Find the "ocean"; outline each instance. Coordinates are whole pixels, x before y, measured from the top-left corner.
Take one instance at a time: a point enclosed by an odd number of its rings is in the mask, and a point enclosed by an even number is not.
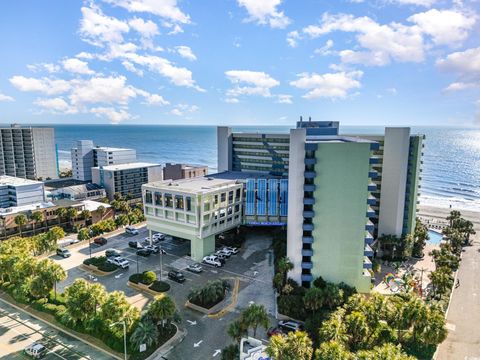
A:
[[[70,166],[70,150],[78,139],[92,139],[96,145],[132,148],[136,149],[139,161],[162,163],[170,162],[208,165],[210,172],[216,172],[216,126],[118,125],[53,125],[59,152],[60,167]],[[412,127],[412,133],[426,134],[420,200],[421,204],[462,209],[480,210],[480,128]],[[383,127],[366,127],[344,126],[340,128],[340,134],[380,134],[384,131]],[[290,127],[237,127],[232,128],[237,131],[288,132]]]

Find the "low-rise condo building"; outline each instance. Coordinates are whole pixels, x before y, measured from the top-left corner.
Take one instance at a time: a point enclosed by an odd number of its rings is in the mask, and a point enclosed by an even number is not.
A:
[[[208,173],[208,166],[198,165],[178,164],[166,163],[163,170],[164,171],[163,176],[164,179],[169,179],[173,180],[186,179],[197,177],[206,176]]]
[[[150,163],[137,162],[131,163],[98,167],[92,168],[92,182],[104,188],[109,199],[113,201],[115,193],[118,193],[129,200],[142,198],[142,185],[151,182],[157,181],[163,179],[163,170],[161,165]]]
[[[4,176],[0,176],[0,208],[7,208],[21,206],[45,201],[44,182],[21,178],[3,175]]]
[[[147,220],[147,229],[190,240],[191,244],[191,258],[197,261],[201,261],[203,257],[215,251],[215,235],[242,224],[242,185],[234,180],[215,179],[208,177],[177,180],[166,180],[149,183],[143,186],[144,209]]]

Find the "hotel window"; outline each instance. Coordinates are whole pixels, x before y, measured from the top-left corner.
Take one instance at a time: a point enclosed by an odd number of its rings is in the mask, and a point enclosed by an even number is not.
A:
[[[235,212],[238,212],[240,210],[240,206],[241,205],[237,204],[235,206]]]
[[[204,210],[205,212],[210,211],[210,204],[211,203],[207,202],[205,203],[204,204]]]
[[[220,200],[222,203],[226,201],[226,193],[221,193],[221,200]]]
[[[236,190],[236,196],[235,201],[240,201],[241,193],[241,189],[239,188],[237,189]]]
[[[152,195],[151,191],[147,190],[146,189],[145,196],[145,203],[150,204],[152,204]]]
[[[233,191],[229,191],[228,196],[228,203],[231,204],[233,203],[233,197],[234,193]]]
[[[175,208],[178,209],[184,209],[184,200],[182,195],[175,195]]]
[[[153,215],[153,213],[154,213],[152,208],[150,207],[145,207],[146,211],[146,214],[149,215]]]
[[[154,196],[155,200],[155,205],[160,206],[162,206],[162,193],[155,192]]]
[[[172,194],[166,194],[168,193],[164,194],[165,203],[165,207],[173,208],[171,207],[173,207],[173,203]]]
[[[191,211],[191,198],[192,197],[188,196],[186,198],[186,209],[187,211]]]
[[[214,195],[214,205],[217,205],[218,203],[218,195],[216,195],[218,194]]]

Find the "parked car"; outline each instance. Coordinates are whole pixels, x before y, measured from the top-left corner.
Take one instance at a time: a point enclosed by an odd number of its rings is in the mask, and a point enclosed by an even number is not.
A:
[[[98,245],[102,245],[100,246],[107,244],[107,239],[104,237],[99,237],[94,239],[94,243]]]
[[[234,247],[227,247],[229,246],[223,248],[225,251],[225,249],[231,252],[231,254],[235,255],[238,254],[239,251],[238,248]]]
[[[138,229],[134,228],[136,227],[131,226],[127,226],[125,229],[125,233],[133,235],[138,235],[139,233]]]
[[[160,250],[158,246],[154,245],[148,245],[143,247],[145,248],[143,249],[147,249],[151,251],[151,253],[158,254]]]
[[[203,263],[211,265],[217,267],[221,267],[222,265],[222,263],[218,260],[219,259],[215,256],[209,255],[211,256],[205,256],[202,261]]]
[[[141,248],[136,251],[137,256],[138,255],[141,256],[146,257],[150,256],[151,252],[151,250],[145,248]]]
[[[188,265],[186,269],[191,272],[196,273],[201,273],[203,270],[201,266],[197,264],[190,264],[192,265]]]
[[[46,355],[48,350],[47,349],[43,344],[36,342],[31,344],[24,349],[25,354],[26,354],[31,357],[37,359],[42,358]]]
[[[129,247],[136,249],[143,249],[143,246],[137,241],[129,241],[129,244],[128,242]]]
[[[185,282],[185,278],[183,274],[179,271],[175,270],[173,270],[168,273],[168,278],[179,283],[181,283]]]
[[[123,269],[125,269],[129,267],[129,261],[119,256],[116,257],[111,257],[107,259],[107,262],[118,266],[122,268]]]
[[[166,239],[166,235],[161,233],[156,233],[152,235],[152,237],[153,239],[158,241],[162,241]]]
[[[305,328],[304,327],[301,323],[291,320],[287,320],[289,321],[279,321],[278,326],[282,331],[287,333],[289,332],[302,330]]]
[[[57,248],[56,250],[56,254],[64,258],[67,258],[71,256],[71,254],[69,250],[64,248]]]
[[[105,251],[105,255],[107,258],[111,257],[115,257],[120,256],[121,253],[118,250],[114,249],[108,249]]]
[[[267,332],[267,336],[270,337],[274,335],[282,335],[285,333],[278,327],[270,327]]]
[[[226,258],[227,258],[222,252],[218,251],[211,255],[214,256],[218,259],[217,260],[219,261],[223,264],[227,263],[226,262]]]
[[[224,255],[227,259],[228,258],[232,255],[232,252],[224,248],[223,248],[216,250],[216,253]]]

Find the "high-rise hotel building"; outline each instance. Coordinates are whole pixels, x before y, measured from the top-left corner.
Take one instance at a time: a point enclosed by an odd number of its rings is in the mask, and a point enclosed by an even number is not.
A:
[[[22,127],[16,123],[7,128],[0,128],[0,175],[6,175],[14,177],[36,180],[39,179],[58,178],[57,154],[55,143],[54,128],[32,127]]]

